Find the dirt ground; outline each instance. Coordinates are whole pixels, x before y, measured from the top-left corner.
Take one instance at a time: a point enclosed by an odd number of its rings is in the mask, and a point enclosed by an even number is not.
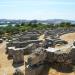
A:
[[[21,66],[17,67],[15,67],[12,65],[13,61],[14,60],[8,60],[7,58],[7,54],[5,54],[6,49],[5,51],[6,43],[7,42],[2,42],[4,43],[0,44],[0,75],[13,75],[14,72],[16,68],[18,68],[22,70],[24,74],[25,72],[25,64]],[[27,56],[25,56],[24,58],[26,61]]]
[[[69,34],[65,34],[61,36],[60,35],[60,39],[62,39],[69,42],[73,42],[75,39],[75,33],[67,33]]]
[[[45,35],[44,34],[42,35],[37,39],[40,40],[44,41],[45,39],[44,40]]]
[[[5,53],[5,43],[4,41],[1,45],[0,43],[0,75],[5,75],[3,74],[7,75],[11,75],[11,74],[14,70],[14,68],[12,66],[12,62],[11,64],[12,60],[9,61],[7,58],[7,55]],[[9,72],[9,73],[8,74],[8,72]]]

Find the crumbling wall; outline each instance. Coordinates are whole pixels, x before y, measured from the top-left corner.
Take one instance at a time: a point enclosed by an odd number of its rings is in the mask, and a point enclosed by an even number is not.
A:
[[[12,58],[13,56],[13,48],[15,47],[8,47],[8,58]]]
[[[45,62],[45,59],[47,55],[44,51],[40,50],[42,51],[36,51],[30,55],[27,62],[28,64],[32,64],[33,66],[33,64],[42,63],[44,60]]]
[[[73,48],[69,54],[69,56],[73,64],[75,64],[75,48]]]
[[[62,52],[58,53],[60,52],[55,53],[47,52],[47,56],[46,61],[50,62],[50,63],[54,62],[63,63],[71,64],[74,63],[75,65],[75,49],[72,49],[72,51],[71,49],[69,53],[60,53]]]
[[[14,50],[13,55],[13,64],[23,63],[24,61],[24,56],[23,52],[24,54],[23,50]]]
[[[55,62],[57,58],[56,54],[55,54],[51,52],[47,52],[47,54],[46,61],[51,62],[49,63]]]
[[[43,65],[33,68],[28,67],[28,69],[26,66],[25,71],[25,75],[39,75],[43,69]]]
[[[46,53],[44,51],[43,52],[41,48],[37,48],[39,49],[36,49],[36,51],[30,55],[28,59],[25,63],[25,75],[39,75],[43,69],[44,65],[43,64],[46,57]]]

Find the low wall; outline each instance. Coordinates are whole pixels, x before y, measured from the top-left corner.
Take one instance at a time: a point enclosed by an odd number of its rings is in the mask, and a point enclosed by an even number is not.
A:
[[[17,50],[13,52],[13,64],[23,63],[24,61],[24,55],[22,50],[18,50],[17,52]]]
[[[57,54],[55,53],[47,52],[47,56],[46,61],[51,62],[51,63],[54,62],[65,63],[69,64],[74,63],[75,65],[75,49],[72,49],[69,53],[65,53]]]

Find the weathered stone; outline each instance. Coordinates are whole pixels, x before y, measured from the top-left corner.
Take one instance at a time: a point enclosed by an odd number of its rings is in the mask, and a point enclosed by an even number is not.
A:
[[[13,56],[13,51],[15,47],[8,47],[8,51],[7,49],[8,53],[8,58],[12,58]]]
[[[4,42],[3,41],[3,39],[0,39],[0,43]]]
[[[22,50],[18,48],[16,49],[14,49],[13,52],[13,63],[16,64],[20,63],[24,63],[24,54],[23,50]]]
[[[43,65],[39,66],[38,66],[34,68],[30,67],[26,67],[25,70],[25,75],[39,75],[40,73],[43,69]]]
[[[24,75],[24,74],[20,69],[16,69],[13,75]]]
[[[74,59],[75,53],[75,48],[71,48],[73,49],[69,49],[71,50],[68,52],[69,51],[65,52],[61,50],[56,52],[57,51],[53,52],[48,52],[47,50],[47,56],[46,61],[50,62],[50,63],[54,62],[63,63],[71,64],[75,62],[75,57]]]
[[[30,55],[27,62],[29,64],[35,64],[43,62],[45,59],[47,54],[43,51],[42,50],[41,48],[38,48],[35,52]]]

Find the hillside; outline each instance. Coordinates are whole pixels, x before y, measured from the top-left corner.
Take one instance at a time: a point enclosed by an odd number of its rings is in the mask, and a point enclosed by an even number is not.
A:
[[[20,24],[24,22],[26,23],[31,22],[35,23],[34,22],[36,21],[38,23],[50,24],[54,23],[52,24],[55,24],[63,22],[70,22],[74,24],[75,24],[75,21],[71,20],[58,19],[54,19],[42,20],[27,20],[21,19],[17,20],[13,19],[15,20],[9,19],[0,19],[0,25],[9,24]]]

